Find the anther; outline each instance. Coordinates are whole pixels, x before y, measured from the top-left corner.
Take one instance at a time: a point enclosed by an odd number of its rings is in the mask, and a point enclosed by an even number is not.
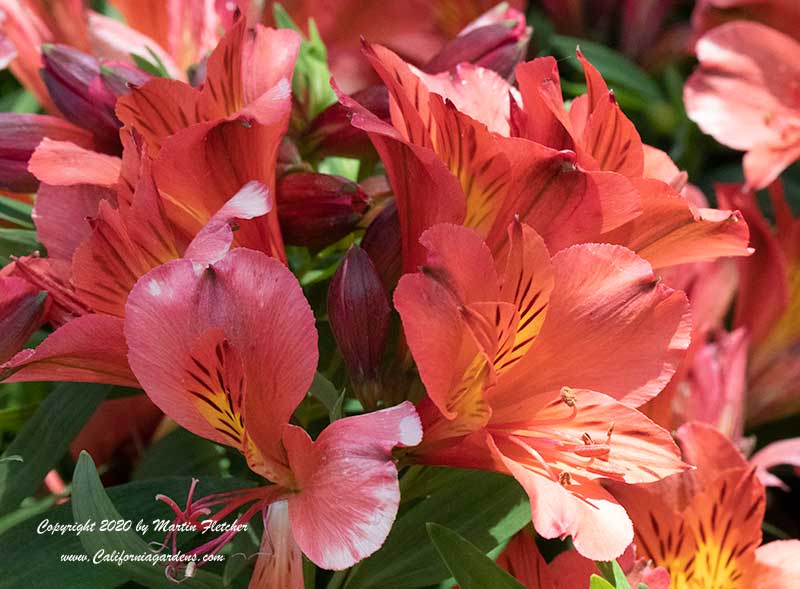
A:
[[[564,386],[560,392],[561,396],[561,400],[569,407],[575,407],[577,399],[577,395],[575,391],[571,388]]]
[[[571,476],[569,472],[563,471],[559,474],[559,482],[562,486],[566,486],[572,484]]]
[[[584,432],[581,438],[585,445],[591,445],[595,443],[589,433],[585,432]]]

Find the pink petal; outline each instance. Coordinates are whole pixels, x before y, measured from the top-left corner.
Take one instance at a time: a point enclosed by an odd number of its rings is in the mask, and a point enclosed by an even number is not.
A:
[[[264,520],[264,529],[255,566],[249,585],[249,589],[283,588],[288,589],[304,589],[302,554],[295,540],[290,523],[288,505],[287,501],[277,501],[268,507]]]
[[[399,504],[400,494],[396,468],[390,453],[395,446],[414,446],[422,440],[422,428],[413,405],[407,401],[392,408],[335,421],[314,442],[300,427],[288,426],[284,431],[284,443],[297,484],[298,492],[289,496],[289,514],[294,535],[303,552],[321,568],[340,570],[347,568],[378,550],[391,529]]]
[[[602,236],[599,241],[621,244],[633,250],[646,259],[657,269],[678,264],[714,259],[725,256],[748,256],[754,251],[748,247],[749,231],[739,212],[695,207],[666,183],[652,179],[633,180],[641,193],[643,213],[629,223]]]
[[[230,224],[236,219],[252,219],[268,213],[272,210],[273,204],[268,188],[258,181],[250,181],[241,188],[220,210],[215,213],[209,221],[191,242],[184,253],[184,257],[198,263],[207,264],[213,263],[224,257],[233,242],[234,234]]]
[[[10,382],[49,381],[93,382],[138,387],[137,381],[131,372],[126,359],[127,349],[122,331],[123,323],[121,319],[112,316],[90,314],[73,319],[55,331],[35,349],[25,349],[0,366],[0,379]]]
[[[800,438],[791,438],[777,441],[769,444],[754,454],[749,461],[750,465],[757,467],[757,474],[764,484],[768,486],[777,486],[788,491],[788,487],[776,476],[769,473],[768,469],[774,466],[786,464],[796,467],[800,467]]]
[[[576,548],[581,555],[594,560],[612,560],[621,555],[633,539],[633,527],[623,507],[597,483],[590,482],[575,486],[576,492],[572,492],[560,484],[526,468],[521,464],[505,456],[488,434],[487,440],[494,455],[522,485],[531,500],[532,521],[537,532],[546,539],[571,537]]]
[[[797,584],[797,580],[800,576],[800,540],[781,540],[771,542],[756,548],[756,559],[750,571],[750,581],[753,587],[760,589],[793,589]]]
[[[38,238],[46,247],[49,258],[69,262],[78,246],[91,235],[91,228],[86,219],[97,215],[99,205],[102,200],[114,201],[114,191],[108,188],[94,185],[60,186],[45,185],[40,186],[33,212],[33,219],[36,226]]]
[[[81,147],[68,141],[56,141],[45,137],[30,158],[28,169],[42,182],[49,185],[70,186],[85,184],[107,187],[114,187],[119,177],[121,166],[121,160],[116,157],[98,153]]]
[[[280,459],[280,431],[308,390],[317,364],[317,338],[313,315],[296,279],[281,263],[258,252],[238,248],[211,266],[203,267],[188,260],[177,260],[159,267],[140,278],[130,295],[126,306],[125,331],[130,348],[129,359],[131,366],[151,400],[178,423],[198,435],[249,451],[243,444],[248,437],[267,461]],[[229,399],[238,415],[228,418],[201,399],[220,394]],[[214,352],[217,343],[229,352],[220,358]],[[212,379],[218,369],[228,388]],[[246,436],[238,434],[242,429],[238,416],[246,425]]]

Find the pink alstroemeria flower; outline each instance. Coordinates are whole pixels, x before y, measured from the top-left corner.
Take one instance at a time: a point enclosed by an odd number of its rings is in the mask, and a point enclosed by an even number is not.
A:
[[[236,249],[214,264],[200,265],[185,259],[162,265],[141,278],[128,298],[125,326],[131,368],[149,397],[168,415],[191,432],[241,451],[253,471],[275,484],[202,499],[189,498],[186,510],[176,509],[178,521],[192,521],[201,514],[207,519],[221,519],[239,507],[249,506],[236,522],[241,523],[279,501],[286,501],[291,533],[300,549],[316,564],[327,569],[344,569],[379,549],[390,529],[400,501],[399,487],[391,451],[396,446],[414,446],[423,434],[413,405],[407,402],[389,409],[335,421],[313,441],[303,429],[289,424],[290,417],[309,389],[319,359],[314,316],[295,277],[281,262],[253,250]],[[191,551],[196,554],[216,553],[234,535],[229,532]]]
[[[800,42],[759,22],[733,21],[711,30],[698,41],[696,50],[700,65],[688,80],[684,90],[684,100],[688,116],[704,131],[728,147],[747,152],[744,158],[744,170],[748,186],[755,189],[765,188],[787,167],[800,157]]]

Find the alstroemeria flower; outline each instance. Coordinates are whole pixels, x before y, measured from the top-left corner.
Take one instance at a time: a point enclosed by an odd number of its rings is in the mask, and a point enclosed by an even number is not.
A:
[[[692,31],[695,37],[700,37],[710,30],[727,22],[735,20],[745,20],[759,22],[793,37],[796,39],[800,38],[800,4],[792,0],[698,0],[695,4],[691,19]]]
[[[239,507],[250,504],[237,523],[243,522],[276,501],[286,501],[292,536],[302,551],[318,566],[343,570],[378,549],[389,532],[399,504],[399,487],[391,451],[396,445],[414,446],[423,435],[414,407],[407,402],[393,408],[335,421],[313,441],[303,429],[289,424],[290,417],[310,387],[318,359],[315,319],[296,279],[282,263],[259,252],[237,248],[215,263],[206,266],[182,259],[161,266],[139,279],[128,300],[124,322],[131,368],[152,401],[183,427],[205,438],[241,450],[252,470],[275,484],[228,495],[190,501],[186,510],[178,510],[179,519],[215,506],[220,510],[206,517],[217,520]],[[233,534],[224,534],[189,553],[216,553]]]
[[[353,111],[352,124],[368,132],[386,167],[398,205],[406,272],[413,270],[424,256],[416,241],[424,230],[437,222],[454,222],[474,228],[486,237],[492,250],[501,251],[507,246],[505,229],[515,214],[539,232],[553,252],[577,243],[597,241],[624,244],[658,267],[729,255],[747,255],[747,228],[737,213],[695,207],[679,193],[686,179],[677,187],[649,174],[651,166],[645,167],[645,149],[632,123],[622,113],[598,72],[583,59],[589,93],[573,101],[570,112],[564,107],[555,61],[548,57],[517,66],[518,91],[491,71],[464,63],[449,72],[433,76],[411,67],[386,48],[367,44],[364,52],[390,91],[391,125],[379,120],[346,96],[339,99]]]
[[[240,4],[248,4],[248,2],[219,2],[204,0],[112,0],[110,3],[121,12],[127,25],[151,38],[174,59],[176,66],[185,73],[190,67],[199,64],[217,44],[220,38],[220,31],[226,29],[231,23]]]
[[[40,380],[61,380],[102,382],[127,386],[137,386],[126,359],[127,351],[122,333],[122,319],[128,294],[138,278],[156,266],[180,257],[206,263],[221,258],[233,243],[232,222],[236,219],[249,219],[263,215],[272,208],[272,200],[266,187],[256,182],[247,183],[217,211],[196,234],[187,236],[179,231],[166,217],[161,197],[150,172],[150,160],[131,143],[125,155],[129,165],[122,165],[118,159],[81,149],[70,143],[45,140],[32,157],[31,169],[43,183],[33,212],[39,238],[47,248],[49,257],[45,259],[35,257],[17,260],[15,270],[39,290],[47,291],[52,302],[50,322],[59,328],[34,350],[23,350],[0,366],[0,377],[9,381]]]
[[[793,214],[783,194],[782,186],[778,182],[769,188],[776,220],[774,228],[767,222],[759,208],[754,193],[736,185],[721,185],[716,188],[719,201],[740,208],[752,230],[752,238],[756,252],[752,258],[738,261],[740,283],[735,306],[734,327],[746,327],[750,343],[747,365],[747,424],[758,424],[792,414],[800,410],[796,384],[800,375],[800,355],[797,348],[800,342],[800,221]]]
[[[688,346],[689,320],[685,296],[659,283],[647,262],[621,246],[594,244],[572,246],[551,257],[540,237],[529,227],[516,221],[510,226],[508,256],[496,259],[475,230],[441,223],[425,232],[421,240],[429,255],[420,272],[402,277],[394,295],[406,337],[428,395],[418,406],[426,434],[421,446],[411,451],[412,459],[425,463],[488,469],[513,474],[530,496],[534,527],[545,538],[572,536],[578,552],[589,558],[606,560],[618,557],[632,540],[632,527],[623,509],[597,482],[604,477],[634,483],[654,481],[684,469],[670,435],[633,408],[657,394],[669,380]]]
[[[800,157],[800,67],[796,64],[800,54],[800,44],[795,39],[759,23],[734,21],[713,29],[701,38],[696,48],[700,66],[689,79],[684,89],[684,99],[688,116],[698,124],[702,130],[729,147],[747,152],[744,158],[744,170],[748,185],[755,189],[763,188],[776,179],[781,172]]]
[[[85,3],[68,0],[0,0],[0,38],[6,39],[9,45],[7,62],[0,57],[0,65],[7,65],[20,83],[35,95],[40,103],[53,115],[60,114],[39,73],[42,63],[42,45],[49,43],[62,43],[101,59],[125,61],[133,65],[132,54],[151,62],[154,55],[174,78],[185,79],[185,73],[156,41],[116,20],[87,9]]]
[[[414,0],[398,3],[388,3],[377,0],[302,0],[283,2],[295,22],[305,25],[309,18],[314,19],[328,52],[332,74],[338,85],[348,93],[362,89],[374,81],[374,75],[360,53],[360,38],[369,38],[386,45],[413,63],[423,65],[440,52],[449,41],[461,33],[475,21],[479,22],[486,11],[492,11],[497,2],[493,0],[473,0],[467,3],[456,0]],[[525,17],[517,11],[525,9],[525,0],[513,0],[509,3],[515,17]]]
[[[582,556],[574,550],[570,549],[558,554],[549,564],[541,554],[532,535],[529,530],[523,529],[514,536],[497,559],[497,564],[513,576],[528,589],[590,589],[590,579],[593,574],[600,574],[597,566],[593,561]],[[663,568],[653,567],[642,558],[635,558],[635,548],[632,544],[617,561],[632,587],[640,587],[639,582],[651,589],[669,589],[669,576]]]
[[[727,589],[746,589],[753,588],[788,589],[795,587],[800,570],[800,540],[775,541],[761,546],[765,498],[764,487],[735,446],[721,434],[709,426],[689,423],[679,429],[677,436],[683,451],[684,460],[696,466],[695,470],[656,483],[632,486],[608,483],[615,497],[624,505],[635,524],[637,552],[669,571],[671,585],[674,589],[689,588],[723,587]]]
[[[153,79],[118,101],[116,111],[120,120],[143,136],[149,155],[154,158],[154,177],[163,197],[166,216],[177,228],[189,234],[195,234],[204,224],[245,181],[261,181],[274,195],[275,183],[275,163],[280,142],[287,129],[291,105],[291,77],[301,37],[295,31],[268,29],[259,25],[250,31],[243,16],[239,18],[208,59],[205,81],[200,91],[178,80]],[[242,224],[237,236],[237,244],[268,252],[281,259],[285,258],[277,216],[274,211],[262,218]]]

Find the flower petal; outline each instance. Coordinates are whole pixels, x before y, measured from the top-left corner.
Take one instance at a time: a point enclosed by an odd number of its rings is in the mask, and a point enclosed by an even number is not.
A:
[[[123,333],[123,323],[121,319],[105,315],[91,314],[75,318],[56,330],[35,349],[25,349],[0,366],[0,379],[6,382],[55,381],[92,382],[138,387],[137,381],[131,372],[126,358],[127,350]]]
[[[689,344],[690,320],[686,295],[660,284],[647,263],[625,248],[603,244],[577,245],[560,252],[553,258],[555,284],[543,326],[524,361],[505,377],[502,397],[509,404],[519,402],[535,393],[558,390],[565,386],[601,391],[630,405],[638,406],[661,391],[674,373]]]
[[[221,443],[240,447],[255,461],[259,454],[270,464],[281,461],[280,431],[308,390],[317,364],[317,338],[313,315],[294,276],[281,263],[258,252],[238,248],[211,266],[201,267],[188,260],[177,260],[156,268],[141,278],[130,294],[126,308],[125,331],[130,348],[129,359],[133,370],[153,402],[182,426],[197,434]],[[258,452],[241,444],[250,438]]]
[[[396,407],[358,416],[337,420],[324,430],[314,442],[305,431],[295,426],[288,426],[284,432],[284,443],[297,484],[298,492],[289,496],[289,514],[294,535],[303,552],[318,566],[328,569],[341,570],[351,566],[379,549],[389,532],[398,509],[400,494],[396,468],[390,453],[395,446],[414,446],[422,440],[422,428],[412,403],[405,402]]]

